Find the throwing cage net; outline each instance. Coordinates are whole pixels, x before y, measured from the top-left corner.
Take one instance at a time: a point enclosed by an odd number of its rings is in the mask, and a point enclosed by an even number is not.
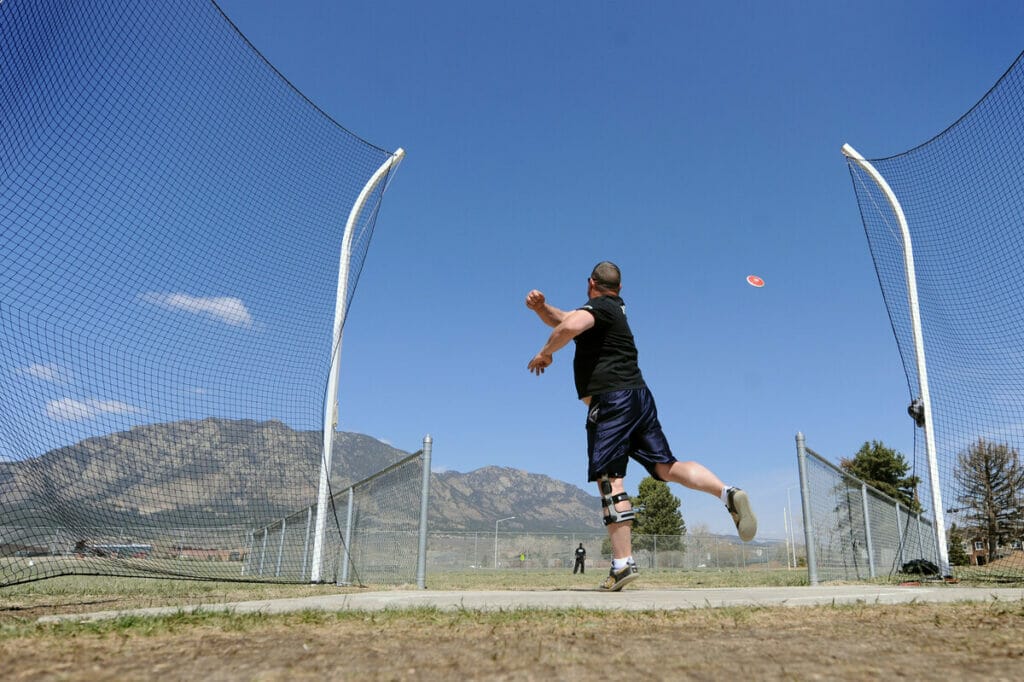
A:
[[[312,104],[263,58],[213,3],[202,0],[5,0],[0,3],[0,276],[0,586],[63,574],[98,574],[260,580],[250,569],[258,531],[315,502],[322,459],[326,390],[336,336],[332,331],[339,288],[339,256],[349,216],[361,195],[366,206],[350,226],[351,254],[340,320],[351,301],[390,171],[371,187],[392,154],[353,135]]]
[[[1024,155],[1024,53],[981,100],[960,119],[931,140],[900,155],[868,161],[889,186],[905,216],[916,277],[908,278],[907,253],[897,212],[875,177],[852,157],[849,166],[873,260],[906,373],[911,400],[922,398],[922,367],[930,394],[930,420],[925,420],[924,404],[910,408],[922,425],[915,440],[914,473],[923,479],[917,497],[924,508],[943,525],[951,568],[956,574],[1024,579],[1024,464],[1020,455],[1024,440]],[[923,354],[916,351],[910,288],[916,284]],[[937,472],[934,479],[928,474],[928,428],[931,432]],[[943,508],[934,509],[931,480],[937,480]]]

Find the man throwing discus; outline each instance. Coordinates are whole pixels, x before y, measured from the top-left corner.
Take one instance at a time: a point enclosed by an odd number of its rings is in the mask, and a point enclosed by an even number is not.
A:
[[[631,553],[631,528],[635,513],[623,486],[629,459],[635,459],[657,480],[675,483],[719,497],[729,512],[743,541],[750,541],[756,535],[757,523],[746,491],[726,485],[706,467],[695,461],[680,462],[673,456],[659,421],[654,399],[643,378],[638,363],[638,355],[621,296],[621,272],[614,263],[604,261],[595,266],[587,281],[588,302],[575,310],[563,311],[547,303],[543,293],[534,289],[526,295],[526,304],[552,331],[546,343],[528,364],[528,370],[539,376],[553,363],[553,354],[575,340],[574,377],[578,397],[587,407],[588,480],[598,483],[606,526],[612,546],[613,560],[609,575],[598,588],[604,591],[618,591],[638,577],[638,571]]]

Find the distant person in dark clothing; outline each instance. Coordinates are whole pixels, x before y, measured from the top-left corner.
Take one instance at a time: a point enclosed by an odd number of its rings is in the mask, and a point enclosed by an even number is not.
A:
[[[575,560],[573,572],[574,576],[579,570],[580,574],[585,574],[585,566],[586,550],[581,542],[575,552]]]

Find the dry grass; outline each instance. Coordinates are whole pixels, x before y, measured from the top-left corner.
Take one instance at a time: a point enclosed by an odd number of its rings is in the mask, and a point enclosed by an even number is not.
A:
[[[588,611],[575,609],[491,612],[423,610],[329,613],[313,611],[281,615],[213,613],[181,614],[157,618],[126,617],[90,623],[38,624],[38,615],[148,606],[237,601],[356,591],[361,588],[211,583],[78,577],[57,579],[0,590],[0,656],[5,679],[121,680],[126,679],[280,680],[293,679],[439,680],[460,679],[513,680],[582,679],[609,675],[656,679],[877,679],[882,677],[1015,679],[1024,662],[1024,603],[865,605],[786,608],[747,607],[639,612]],[[427,580],[432,589],[558,589],[597,581],[601,572],[593,571],[581,578],[565,571],[439,574]],[[751,575],[647,571],[642,585],[651,588],[744,586],[800,583],[799,572]]]
[[[1013,679],[1024,662],[1024,605],[982,604],[768,608],[753,607],[662,612],[597,612],[580,610],[489,612],[420,610],[367,613],[306,612],[279,616],[206,615],[40,626],[19,633],[8,627],[0,642],[0,656],[11,679],[224,679],[269,680],[302,679],[434,680],[465,679],[524,680],[577,679],[614,674],[643,679],[873,679],[894,675],[918,679],[978,676],[990,679]]]

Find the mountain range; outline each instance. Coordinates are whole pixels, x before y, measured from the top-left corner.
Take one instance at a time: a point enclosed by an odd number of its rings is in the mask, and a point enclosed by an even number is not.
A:
[[[24,523],[30,518],[48,524],[66,521],[79,525],[120,523],[172,527],[176,524],[262,524],[303,509],[316,499],[322,448],[322,432],[295,430],[281,422],[210,418],[138,426],[126,431],[90,438],[27,460],[0,463],[0,510],[6,518]],[[493,530],[496,520],[515,516],[502,525],[506,530],[601,532],[599,499],[570,484],[546,476],[506,467],[486,466],[467,473],[448,471],[431,473],[429,521],[430,530]],[[335,432],[332,463],[332,490],[336,493],[410,455],[368,436],[346,432]]]

